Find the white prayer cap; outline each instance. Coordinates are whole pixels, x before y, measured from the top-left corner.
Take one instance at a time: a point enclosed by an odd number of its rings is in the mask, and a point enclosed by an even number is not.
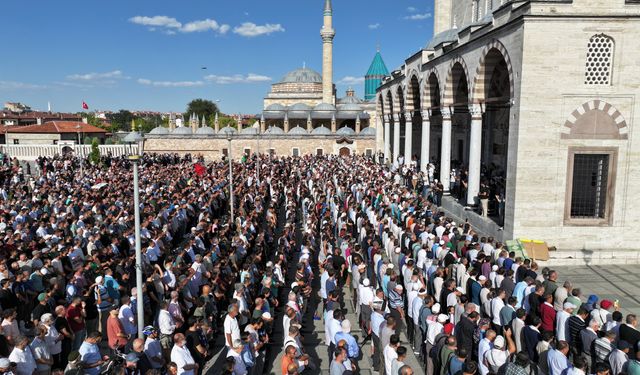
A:
[[[435,303],[431,308],[432,313],[435,314],[439,313],[441,309],[441,305],[439,303]]]
[[[449,319],[448,315],[443,314],[439,314],[437,318],[437,321],[440,323],[444,323],[448,321]]]

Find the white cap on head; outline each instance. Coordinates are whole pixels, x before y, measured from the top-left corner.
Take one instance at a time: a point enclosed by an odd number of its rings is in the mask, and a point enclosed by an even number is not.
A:
[[[441,305],[439,303],[435,303],[431,308],[432,313],[435,314],[439,313],[441,309]]]
[[[448,321],[449,319],[449,317],[447,315],[443,314],[439,314],[437,318],[437,321],[440,323],[444,323]]]
[[[499,268],[498,265],[493,265],[492,267],[492,271],[498,271]]]
[[[566,302],[563,304],[563,308],[566,309],[573,309],[577,308],[577,306],[570,302]]]
[[[478,278],[479,281],[486,281],[487,279],[484,275],[480,275]]]
[[[463,294],[465,293],[464,289],[461,287],[457,287],[456,290],[457,291]]]
[[[446,244],[445,243],[444,240],[440,240],[439,244],[442,245]]]
[[[97,276],[95,279],[95,283],[98,284],[99,284],[103,281],[103,277],[101,276]]]
[[[365,278],[363,281],[363,285],[366,287],[370,286],[370,282],[368,278]]]
[[[503,349],[505,346],[505,340],[503,336],[497,336],[493,342],[494,348],[499,349]]]
[[[346,320],[343,320],[341,324],[342,330],[342,331],[346,333],[350,333],[351,331],[351,324],[349,320],[345,319]]]

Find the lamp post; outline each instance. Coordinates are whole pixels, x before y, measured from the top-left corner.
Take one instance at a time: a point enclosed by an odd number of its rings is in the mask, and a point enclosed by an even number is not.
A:
[[[79,123],[76,127],[77,131],[78,140],[77,155],[79,159],[80,167],[80,176],[82,179],[83,173],[83,164],[82,153],[81,134],[81,126]]]
[[[139,174],[139,165],[143,152],[144,139],[140,133],[134,130],[123,139],[130,147],[131,151],[127,158],[133,163],[134,214],[135,224],[135,257],[137,300],[136,310],[137,314],[137,324],[138,338],[144,339],[143,331],[144,321],[143,306],[144,308],[143,291],[142,256],[141,251],[140,219],[139,184],[138,178]],[[137,153],[132,150],[134,145],[138,146]]]
[[[232,138],[230,132],[227,137],[228,143],[228,148],[229,170],[229,181],[230,201],[229,206],[230,204],[230,225],[233,230],[234,223],[234,203],[233,180],[232,156],[231,144],[232,146]]]
[[[260,182],[260,141],[261,135],[260,130],[258,127],[257,146],[257,157],[256,174],[256,178],[259,185]]]

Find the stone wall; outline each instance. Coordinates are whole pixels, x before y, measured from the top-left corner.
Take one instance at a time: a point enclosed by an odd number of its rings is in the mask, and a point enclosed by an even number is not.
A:
[[[351,154],[365,154],[369,149],[373,154],[376,146],[374,137],[351,137],[353,144],[343,143],[338,144],[339,137],[310,136],[298,137],[293,136],[279,137],[262,136],[259,141],[256,136],[245,136],[241,135],[231,141],[232,158],[240,158],[243,152],[247,150],[252,153],[256,152],[267,153],[269,149],[273,149],[276,155],[292,155],[295,147],[299,150],[299,155],[316,154],[319,148],[325,154],[339,154],[341,148],[345,147],[349,149]],[[163,153],[168,152],[182,154],[202,155],[207,159],[219,159],[229,146],[227,139],[210,137],[204,138],[184,138],[167,136],[169,137],[147,137],[145,144],[145,152]]]
[[[514,199],[516,203],[513,218],[513,235],[544,239],[562,249],[638,249],[634,226],[640,217],[640,205],[637,198],[640,194],[640,145],[633,135],[640,111],[636,97],[640,89],[640,81],[637,70],[640,53],[640,22],[638,8],[634,12],[635,18],[630,17],[633,7],[617,1],[607,1],[608,11],[616,13],[628,12],[626,18],[597,18],[532,19],[526,22],[525,31],[521,97],[519,102],[520,118],[518,122],[517,155],[518,172]],[[613,192],[611,224],[577,226],[568,224],[565,215],[565,206],[570,198],[567,193],[569,147],[598,149],[611,148],[617,149],[617,165],[612,166],[616,170]],[[617,109],[626,122],[627,139],[563,139],[565,124],[575,110],[591,100],[603,101]],[[593,35],[602,33],[612,37],[615,43],[613,59],[611,85],[585,85],[587,43]],[[599,13],[606,2],[593,1],[590,8],[583,0],[573,6],[568,5],[558,6],[558,13]],[[562,38],[549,38],[554,35],[562,35]]]

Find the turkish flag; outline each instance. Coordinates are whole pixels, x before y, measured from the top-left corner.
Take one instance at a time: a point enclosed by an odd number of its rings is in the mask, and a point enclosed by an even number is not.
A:
[[[86,102],[85,103],[83,100],[82,105],[83,110],[88,110],[89,108],[89,107]]]
[[[199,163],[196,163],[194,166],[195,173],[199,176],[201,176],[205,174],[206,170],[206,168]]]

